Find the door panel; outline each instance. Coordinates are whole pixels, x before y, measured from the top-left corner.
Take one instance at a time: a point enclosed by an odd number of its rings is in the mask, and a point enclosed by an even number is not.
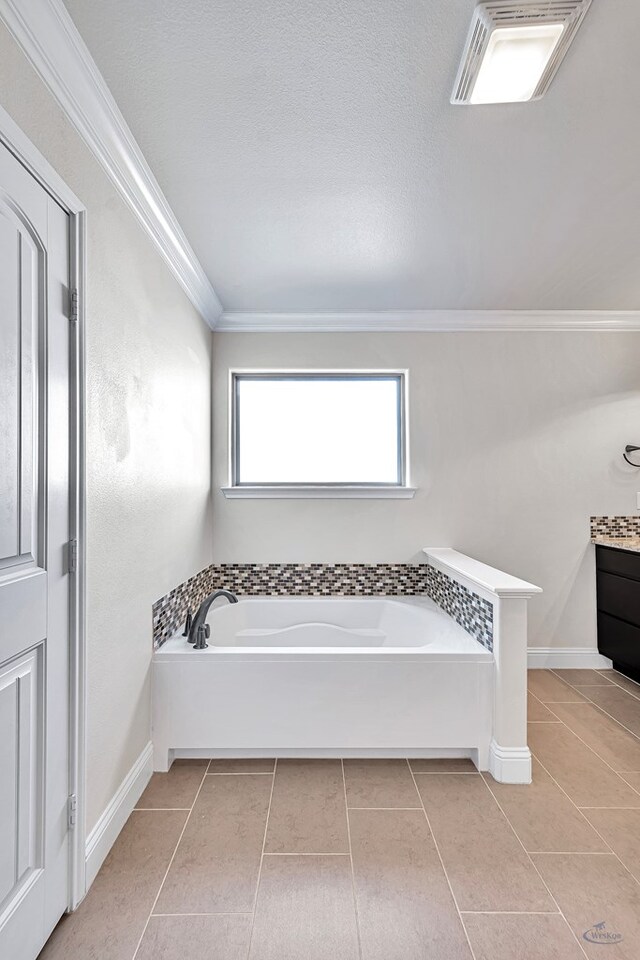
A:
[[[69,532],[69,322],[68,315],[69,251],[69,217],[9,151],[0,146],[0,958],[34,960],[67,905],[69,860],[67,809],[69,766],[69,579],[64,561]]]
[[[3,455],[0,464],[0,570],[35,562],[37,556],[39,509],[41,505],[38,461],[42,462],[41,441],[45,438],[39,427],[38,397],[43,394],[38,379],[43,368],[38,355],[42,340],[43,286],[41,279],[44,266],[44,250],[38,247],[28,228],[6,198],[0,200],[0,262],[2,266],[2,283],[0,287],[0,352],[3,376],[0,380],[0,440]]]
[[[3,375],[0,379],[0,440],[3,455],[0,461],[0,565],[12,559],[19,553],[19,458],[20,446],[18,412],[20,391],[19,358],[19,328],[15,318],[19,316],[19,293],[20,289],[19,262],[20,239],[14,224],[5,215],[0,215],[0,262],[4,263],[7,278],[0,287],[0,354],[3,358]]]
[[[0,743],[0,768],[4,772],[0,784],[0,911],[30,879],[32,872],[42,867],[43,806],[42,795],[43,754],[42,651],[41,646],[0,671],[0,728],[2,732]]]

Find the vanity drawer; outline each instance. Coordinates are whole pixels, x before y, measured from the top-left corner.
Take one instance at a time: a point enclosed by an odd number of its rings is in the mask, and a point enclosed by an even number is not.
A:
[[[609,548],[596,545],[596,565],[597,569],[610,573],[640,581],[640,553],[627,552],[613,548]]]
[[[611,616],[599,609],[598,614],[598,648],[600,653],[614,661],[614,663],[630,667],[636,670],[640,669],[640,628]]]
[[[614,575],[599,569],[597,573],[597,605],[599,610],[636,625],[640,626],[640,582],[621,576]]]

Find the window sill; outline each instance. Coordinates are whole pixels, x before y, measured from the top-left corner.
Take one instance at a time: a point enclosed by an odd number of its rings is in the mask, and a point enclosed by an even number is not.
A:
[[[304,486],[250,486],[221,487],[222,491],[226,499],[409,499],[413,499],[417,488],[394,486]]]

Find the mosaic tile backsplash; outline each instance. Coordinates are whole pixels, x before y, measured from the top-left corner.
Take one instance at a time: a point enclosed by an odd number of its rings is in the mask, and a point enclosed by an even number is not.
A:
[[[154,603],[152,609],[154,646],[159,647],[183,624],[188,610],[194,612],[202,601],[215,589],[227,589],[240,596],[428,596],[487,649],[493,649],[493,609],[490,603],[429,564],[274,564],[225,564],[211,565]]]
[[[427,569],[427,595],[473,637],[489,650],[493,651],[493,607],[491,603],[445,574],[430,565],[425,565]]]
[[[230,590],[240,596],[320,596],[356,597],[361,596],[428,596],[473,637],[489,650],[493,650],[493,608],[491,603],[426,563],[224,563],[210,565],[155,602],[152,609],[154,646],[159,647],[183,624],[188,610],[194,612],[206,597],[215,590]]]
[[[628,536],[629,537],[636,537],[640,536],[640,515],[632,515],[630,516],[594,516],[590,517],[590,535],[592,539],[596,537],[601,536],[616,538]]]

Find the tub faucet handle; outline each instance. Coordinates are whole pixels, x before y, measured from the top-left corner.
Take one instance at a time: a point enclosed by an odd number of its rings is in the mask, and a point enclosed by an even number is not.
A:
[[[193,620],[193,617],[191,611],[187,611],[185,623],[184,631],[182,635],[184,637],[188,637],[190,633]]]
[[[210,628],[209,624],[201,624],[198,628],[195,643],[193,649],[200,650],[207,648],[209,644],[205,641],[210,637]]]

